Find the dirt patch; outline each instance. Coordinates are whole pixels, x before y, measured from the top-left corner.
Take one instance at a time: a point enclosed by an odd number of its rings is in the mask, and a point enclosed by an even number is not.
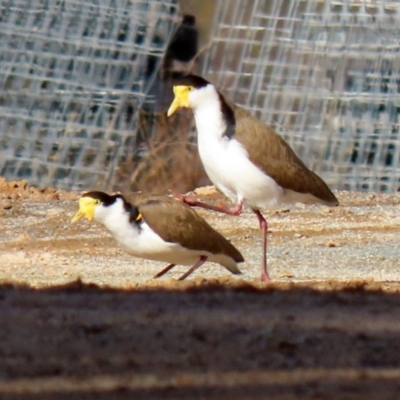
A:
[[[200,211],[208,221],[238,246],[246,257],[242,276],[235,277],[213,264],[206,265],[190,280],[179,283],[176,279],[185,268],[179,268],[159,281],[151,277],[162,268],[162,264],[134,259],[119,248],[101,227],[86,223],[71,225],[70,220],[76,210],[78,194],[51,189],[41,190],[29,187],[23,182],[8,183],[0,180],[0,378],[0,398],[59,399],[148,399],[152,398],[175,399],[397,399],[400,395],[400,338],[400,272],[398,268],[400,219],[398,211],[400,196],[341,192],[337,194],[343,206],[333,209],[322,207],[299,207],[266,212],[271,232],[269,239],[269,264],[273,282],[264,284],[259,281],[259,270],[261,237],[255,217],[249,212],[238,218]],[[195,193],[205,201],[224,201],[212,188],[204,188]]]

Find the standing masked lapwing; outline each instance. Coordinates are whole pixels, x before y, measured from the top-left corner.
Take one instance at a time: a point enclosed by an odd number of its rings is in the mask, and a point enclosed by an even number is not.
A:
[[[290,147],[273,129],[256,118],[244,109],[227,101],[214,85],[199,76],[187,75],[175,84],[173,89],[175,97],[167,113],[169,117],[180,107],[188,107],[193,109],[197,131],[199,153],[207,175],[216,187],[236,204],[232,209],[225,206],[220,207],[202,203],[191,197],[180,196],[181,200],[192,206],[197,206],[234,215],[239,215],[244,205],[249,206],[256,215],[264,235],[261,280],[270,280],[267,269],[267,238],[268,224],[259,209],[266,208],[274,208],[286,203],[319,203],[329,206],[339,205],[338,200],[323,180],[310,170],[306,166]]]
[[[227,239],[215,230],[189,206],[174,198],[159,196],[152,196],[141,198],[136,205],[130,203],[119,193],[110,195],[99,191],[91,191],[83,194],[79,200],[79,210],[71,222],[75,222],[84,217],[101,223],[122,246],[134,256],[146,259],[171,263],[154,277],[160,277],[177,265],[193,265],[185,274],[178,279],[183,280],[208,260],[220,264],[234,274],[241,274],[237,264],[244,261],[243,256]]]

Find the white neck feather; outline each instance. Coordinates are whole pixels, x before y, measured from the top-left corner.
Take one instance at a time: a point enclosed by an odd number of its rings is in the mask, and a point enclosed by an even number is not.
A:
[[[221,138],[227,127],[222,114],[220,100],[217,92],[213,85],[209,85],[201,89],[196,90],[190,94],[189,100],[190,106],[193,110],[199,138],[204,137],[210,138],[213,137]]]
[[[118,198],[115,203],[107,207],[102,205],[98,205],[95,210],[94,216],[94,220],[104,225],[109,232],[113,235],[115,239],[120,240],[124,238],[127,234],[131,235],[135,233],[139,233],[137,228],[135,229],[134,225],[129,222],[129,215],[124,208],[122,199]]]

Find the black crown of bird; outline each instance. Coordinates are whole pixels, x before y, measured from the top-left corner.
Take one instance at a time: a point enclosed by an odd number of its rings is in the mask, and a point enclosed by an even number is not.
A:
[[[191,206],[196,206],[233,215],[240,215],[244,206],[248,206],[256,215],[263,233],[262,266],[261,280],[270,280],[267,268],[267,239],[268,225],[260,210],[264,208],[275,208],[285,204],[300,202],[308,204],[318,203],[330,206],[336,206],[340,203],[325,182],[307,167],[284,140],[270,127],[239,106],[226,100],[213,84],[201,77],[189,74],[174,84],[173,91],[175,97],[167,113],[170,117],[179,107],[187,107],[192,109],[196,123],[199,154],[207,175],[216,187],[236,205],[230,209],[227,205],[217,206],[203,203],[192,197],[175,194],[179,199]]]
[[[154,277],[160,277],[169,271],[177,264],[193,266],[178,279],[185,279],[207,261],[218,263],[234,274],[241,274],[237,264],[244,261],[243,256],[227,239],[214,229],[199,215],[190,207],[177,199],[165,196],[136,196],[135,201],[131,203],[120,193],[110,195],[99,191],[90,191],[82,194],[79,200],[79,209],[71,222],[75,222],[85,217],[90,221],[97,221],[107,229],[118,243],[134,256],[146,259],[170,263]]]

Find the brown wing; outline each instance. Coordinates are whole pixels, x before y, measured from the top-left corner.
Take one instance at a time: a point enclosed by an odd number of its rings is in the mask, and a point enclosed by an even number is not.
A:
[[[158,196],[151,196],[146,200],[142,200],[139,204],[139,211],[148,225],[164,240],[168,242],[181,244],[184,247],[193,250],[204,250],[216,254],[224,254],[239,262],[244,261],[243,257],[239,251],[223,236],[215,230],[199,215],[192,208],[180,201],[173,198]]]
[[[124,197],[129,203],[133,204],[139,208],[140,204],[145,203],[153,196],[149,194],[144,192],[138,191],[140,192],[133,192],[125,193],[124,191]],[[161,196],[154,196],[155,198],[159,198]]]
[[[234,110],[236,123],[235,138],[248,149],[249,157],[251,161],[272,178],[283,188],[306,194],[307,193],[313,195],[327,205],[338,205],[338,201],[324,181],[307,167],[284,140],[270,127],[259,120],[242,108],[236,105],[232,105]]]

